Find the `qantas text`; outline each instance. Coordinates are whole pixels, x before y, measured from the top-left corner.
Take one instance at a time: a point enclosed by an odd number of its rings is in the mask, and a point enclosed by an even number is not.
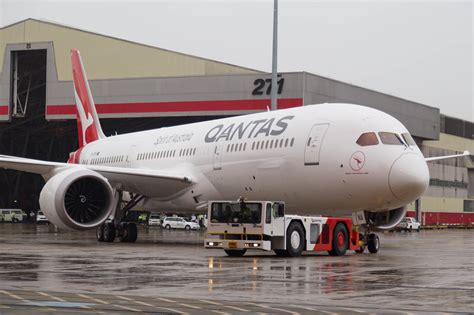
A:
[[[288,121],[292,120],[295,116],[285,116],[276,121],[275,118],[267,119],[263,119],[247,122],[243,122],[239,124],[235,124],[233,123],[227,126],[223,124],[219,124],[208,131],[205,137],[205,142],[209,143],[223,141],[229,141],[237,139],[240,140],[245,138],[249,139],[258,137],[259,135],[266,136],[277,136],[282,134],[288,128]]]

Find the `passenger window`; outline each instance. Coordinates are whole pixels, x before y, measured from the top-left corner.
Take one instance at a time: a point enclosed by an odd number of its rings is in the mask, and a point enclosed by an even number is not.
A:
[[[363,146],[370,146],[379,144],[378,138],[374,132],[366,132],[368,133],[363,133],[358,139],[356,142],[358,145]]]
[[[384,144],[391,145],[404,145],[403,141],[401,139],[396,133],[384,132],[380,132],[378,133],[382,143]]]
[[[410,146],[417,146],[416,142],[415,141],[409,133],[403,133],[402,136],[406,143]]]

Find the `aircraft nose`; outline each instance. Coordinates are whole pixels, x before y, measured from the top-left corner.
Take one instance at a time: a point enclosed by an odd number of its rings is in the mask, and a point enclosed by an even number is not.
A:
[[[393,195],[398,199],[403,201],[410,202],[414,201],[425,192],[428,186],[430,177],[428,167],[424,159],[419,155],[412,153],[407,153],[400,156],[392,165],[389,175],[389,185]]]

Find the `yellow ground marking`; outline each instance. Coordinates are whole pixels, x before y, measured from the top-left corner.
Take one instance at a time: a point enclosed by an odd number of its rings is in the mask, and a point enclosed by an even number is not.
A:
[[[184,312],[171,308],[166,307],[158,306],[152,304],[137,300],[135,300],[131,298],[123,296],[117,296],[118,298],[135,303],[146,306],[151,307],[157,309],[161,309],[176,313],[183,315],[188,315],[188,313]]]
[[[255,303],[251,303],[247,302],[246,304],[248,304],[263,308],[271,310],[273,310],[277,311],[294,315],[300,315],[300,313],[291,311],[278,308],[271,307],[266,305]]]
[[[203,302],[215,305],[223,306],[224,307],[239,311],[244,312],[249,312],[250,310],[245,309],[238,307],[224,304],[213,301],[205,300],[200,300]]]
[[[98,299],[94,298],[84,294],[77,294],[77,296],[93,301],[97,303],[107,305],[111,303]]]

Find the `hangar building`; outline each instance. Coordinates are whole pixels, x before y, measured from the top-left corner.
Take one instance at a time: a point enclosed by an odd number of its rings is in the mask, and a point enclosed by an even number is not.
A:
[[[0,153],[4,154],[66,162],[69,153],[77,149],[75,114],[69,49],[78,48],[81,52],[99,115],[103,120],[103,128],[106,134],[123,133],[255,112],[264,111],[270,106],[270,74],[260,71],[115,38],[40,20],[29,19],[0,28]],[[453,154],[468,149],[474,153],[474,125],[472,121],[465,121],[441,115],[437,108],[305,72],[280,73],[278,81],[278,109],[322,103],[346,102],[364,105],[382,110],[396,117],[409,129],[426,156]],[[409,208],[424,224],[474,222],[474,165],[472,156],[466,159],[447,160],[429,164],[431,175],[430,187],[424,196]],[[37,198],[44,182],[40,177],[8,170],[0,170],[0,207],[18,207],[35,211],[38,207]]]

